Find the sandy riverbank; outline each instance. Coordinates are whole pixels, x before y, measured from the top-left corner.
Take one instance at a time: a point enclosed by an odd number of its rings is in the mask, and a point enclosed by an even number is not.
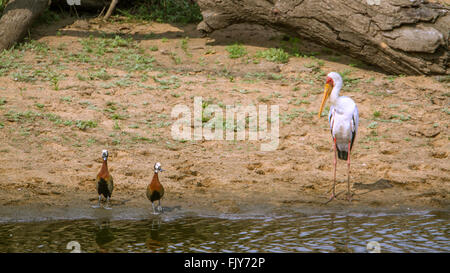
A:
[[[450,175],[449,152],[449,82],[435,77],[395,77],[384,74],[347,57],[304,41],[284,40],[282,34],[256,26],[237,25],[202,39],[192,25],[178,27],[165,24],[119,23],[103,26],[95,21],[77,21],[63,20],[58,27],[39,27],[32,31],[35,41],[9,54],[17,54],[0,75],[0,202],[4,216],[14,218],[14,211],[60,215],[84,211],[96,202],[94,179],[101,166],[101,149],[110,150],[109,166],[116,185],[113,195],[113,211],[137,211],[141,214],[151,207],[145,196],[145,187],[151,181],[153,163],[160,161],[166,171],[159,177],[166,190],[164,205],[184,211],[205,211],[219,213],[249,213],[255,211],[311,208],[320,210],[343,209],[449,208]],[[171,138],[171,111],[175,105],[182,104],[192,107],[195,95],[218,105],[242,104],[280,105],[280,141],[277,151],[261,152],[259,141],[176,141]],[[347,83],[341,93],[356,100],[360,113],[360,126],[352,157],[352,181],[353,201],[337,200],[325,205],[332,183],[333,153],[326,117],[316,118],[326,73],[336,71],[346,75]],[[280,46],[298,47],[297,51],[314,53],[315,57],[291,57],[288,63],[282,64],[255,57],[256,52]],[[245,56],[233,60],[225,48],[239,41],[248,52]],[[338,165],[338,192],[346,190],[346,164],[341,160]],[[114,37],[124,35],[123,41]]]

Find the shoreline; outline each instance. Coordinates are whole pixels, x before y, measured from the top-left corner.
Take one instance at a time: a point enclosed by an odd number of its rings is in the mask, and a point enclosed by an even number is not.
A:
[[[111,199],[112,210],[106,210],[102,208],[96,209],[90,207],[97,202],[87,193],[81,193],[83,197],[77,200],[72,200],[65,204],[61,202],[53,203],[33,201],[25,204],[12,206],[1,206],[0,211],[0,224],[19,222],[68,221],[85,219],[114,221],[121,220],[133,220],[137,221],[161,217],[167,220],[188,217],[211,217],[241,219],[256,217],[271,217],[295,215],[348,214],[360,214],[365,215],[380,214],[405,214],[429,211],[439,211],[450,212],[450,206],[442,206],[419,204],[412,202],[400,204],[400,200],[388,204],[375,206],[370,204],[370,200],[363,201],[359,200],[349,203],[345,200],[334,200],[325,206],[326,198],[299,199],[295,202],[283,200],[271,200],[267,202],[262,202],[256,198],[237,200],[224,199],[220,200],[199,202],[198,198],[183,199],[170,197],[162,200],[162,205],[165,211],[161,214],[154,215],[151,210],[150,202],[141,197],[132,198],[131,196],[123,196]]]

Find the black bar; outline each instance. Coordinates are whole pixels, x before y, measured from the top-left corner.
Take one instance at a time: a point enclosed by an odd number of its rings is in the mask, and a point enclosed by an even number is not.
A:
[[[432,271],[433,268],[439,269],[447,267],[446,258],[450,257],[449,253],[433,254],[413,254],[343,253],[329,254],[315,253],[311,254],[245,253],[224,253],[200,254],[196,253],[164,254],[160,253],[138,254],[109,254],[99,253],[89,254],[85,253],[77,254],[63,253],[65,254],[0,254],[2,265],[6,269],[9,263],[15,271],[22,269],[33,270],[42,269],[46,271],[53,269],[59,272],[65,271],[69,269],[73,272],[86,272],[86,270],[100,272],[117,271],[122,268],[126,272],[132,272],[136,270],[140,272],[194,272],[273,272],[277,273],[288,272],[333,271],[337,270],[354,271],[379,270],[394,269],[396,265],[403,271],[410,270],[426,265],[427,271]]]

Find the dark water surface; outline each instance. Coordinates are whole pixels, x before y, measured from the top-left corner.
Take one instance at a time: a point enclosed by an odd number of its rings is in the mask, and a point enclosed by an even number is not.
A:
[[[0,252],[71,252],[67,248],[67,244],[72,241],[78,242],[82,252],[368,252],[367,245],[370,241],[378,241],[381,252],[450,252],[450,240],[449,236],[450,212],[437,212],[423,211],[411,213],[343,214],[333,213],[318,215],[307,215],[299,214],[263,216],[187,216],[171,217],[164,214],[145,220],[65,220],[24,223],[17,222],[0,223]]]

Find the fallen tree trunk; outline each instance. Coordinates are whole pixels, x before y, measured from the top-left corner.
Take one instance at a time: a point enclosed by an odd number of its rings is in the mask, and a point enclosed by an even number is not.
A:
[[[380,67],[389,73],[410,75],[425,74],[450,74],[449,63],[450,7],[443,4],[421,0],[286,0],[282,1],[272,0],[196,0],[202,11],[203,20],[196,29],[205,33],[224,28],[232,24],[246,22],[267,25],[285,32],[290,35],[303,37],[361,60]]]
[[[0,51],[9,48],[17,42],[22,40],[35,19],[49,6],[49,0],[10,0],[5,9],[3,15],[0,19]]]
[[[0,51],[7,49],[23,39],[29,29],[32,25],[35,19],[39,17],[51,3],[62,5],[68,5],[68,0],[56,0],[52,1],[48,0],[10,0],[7,5],[0,20]],[[92,10],[95,9],[100,9],[111,4],[111,0],[81,0],[79,5],[75,5],[75,7]]]

